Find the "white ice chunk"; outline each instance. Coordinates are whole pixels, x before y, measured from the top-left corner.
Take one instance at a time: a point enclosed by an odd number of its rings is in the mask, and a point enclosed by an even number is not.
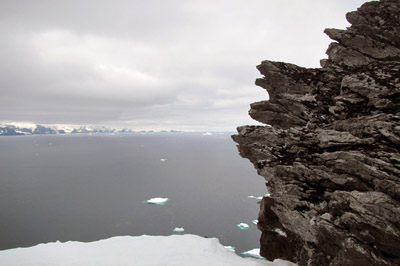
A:
[[[240,253],[246,256],[253,257],[259,259],[266,259],[261,256],[260,255],[260,250],[259,248],[255,248],[255,249],[250,250]]]
[[[233,246],[225,246],[223,247],[233,252],[235,252],[235,247]]]
[[[256,225],[258,224],[258,220],[257,219],[253,219],[255,220],[252,220],[252,223]]]
[[[203,136],[209,136],[214,135],[212,133],[208,132],[204,133],[203,132]]]
[[[183,227],[176,227],[172,230],[175,232],[184,232],[185,231]]]
[[[257,197],[257,196],[250,195],[249,197],[248,195],[248,198],[260,200],[262,200],[263,197],[261,196]]]
[[[236,227],[238,227],[243,230],[247,230],[249,227],[249,225],[245,223],[240,223],[236,225],[238,226]]]
[[[159,160],[162,162],[164,162],[168,160],[164,158],[163,158]]]
[[[166,198],[156,197],[157,198],[152,198],[146,201],[146,203],[158,205],[164,205],[169,199],[170,198]]]

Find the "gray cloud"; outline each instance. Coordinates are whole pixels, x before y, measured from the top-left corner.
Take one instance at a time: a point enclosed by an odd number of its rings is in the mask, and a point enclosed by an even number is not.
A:
[[[267,93],[252,84],[259,75],[255,67],[263,59],[290,62],[309,67],[317,67],[330,41],[322,32],[325,27],[342,28],[348,26],[343,15],[361,5],[365,1],[328,0],[324,1],[312,0],[288,1],[257,0],[251,1],[228,0],[202,1],[157,0],[142,1],[106,0],[69,1],[39,0],[35,1],[0,1],[0,120],[28,121],[39,123],[99,124],[144,129],[233,129],[238,125],[252,123],[246,112],[251,102],[267,99]]]

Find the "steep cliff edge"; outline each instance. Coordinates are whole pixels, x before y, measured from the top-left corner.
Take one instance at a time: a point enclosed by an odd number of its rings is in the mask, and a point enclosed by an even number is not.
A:
[[[328,59],[321,61],[321,69],[308,69],[287,63],[264,61],[257,67],[264,77],[256,80],[256,84],[269,92],[270,100],[251,104],[249,113],[252,118],[268,125],[264,126],[244,126],[238,128],[238,135],[233,136],[241,155],[252,162],[260,175],[266,179],[270,197],[264,197],[261,203],[258,228],[262,231],[261,241],[261,255],[269,259],[282,258],[306,265],[400,265],[400,18],[400,0],[382,0],[364,3],[357,11],[348,13],[345,17],[353,25],[346,30],[326,29],[325,33],[333,40],[327,51]]]

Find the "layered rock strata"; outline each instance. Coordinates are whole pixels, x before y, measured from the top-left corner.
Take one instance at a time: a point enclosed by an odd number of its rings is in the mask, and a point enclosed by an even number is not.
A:
[[[264,61],[257,67],[263,77],[256,80],[256,84],[269,92],[270,100],[251,104],[249,113],[252,118],[268,125],[264,126],[244,126],[238,128],[238,135],[233,136],[241,155],[252,162],[260,175],[266,179],[270,197],[264,197],[261,203],[258,228],[262,231],[261,242],[261,255],[269,259],[281,258],[305,265],[400,265],[400,18],[400,0],[382,0],[364,3],[357,11],[348,13],[346,18],[353,25],[345,30],[326,29],[325,33],[334,41],[327,50],[328,58],[321,61],[322,68],[308,69],[287,63]]]

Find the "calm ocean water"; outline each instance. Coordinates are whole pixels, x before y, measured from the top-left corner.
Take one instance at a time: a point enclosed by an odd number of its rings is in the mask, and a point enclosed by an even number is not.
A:
[[[222,244],[235,246],[237,253],[259,247],[260,233],[251,221],[257,218],[259,206],[256,199],[248,198],[249,195],[261,196],[266,193],[263,179],[257,175],[250,162],[240,157],[234,143],[228,134],[215,134],[211,136],[204,136],[200,134],[154,133],[145,135],[135,134],[97,135],[51,135],[0,137],[0,249],[30,246],[42,243],[73,240],[78,241],[92,241],[120,235],[171,235],[175,227],[183,227],[187,233],[210,237],[218,237]],[[163,197],[171,199],[163,206],[147,204],[143,202],[155,197]],[[240,223],[248,223],[249,230],[241,230],[236,225]]]

